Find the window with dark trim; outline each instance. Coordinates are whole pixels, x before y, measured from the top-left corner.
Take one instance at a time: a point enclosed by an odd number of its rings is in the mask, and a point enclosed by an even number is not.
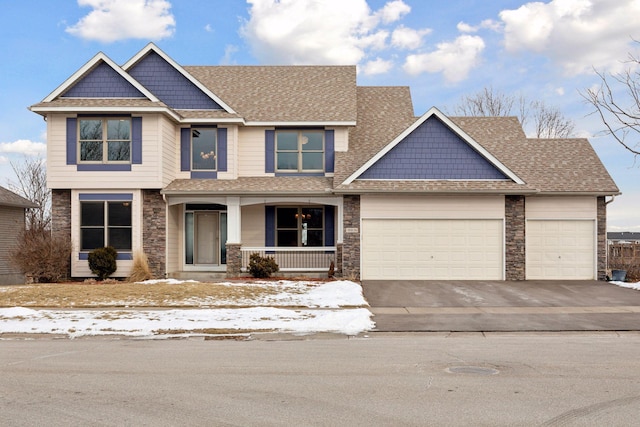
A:
[[[324,153],[324,130],[278,130],[275,135],[276,169],[277,172],[323,172],[325,156]]]
[[[132,210],[130,201],[84,201],[80,203],[80,211],[81,251],[87,251],[106,246],[111,246],[120,251],[132,251]]]
[[[194,170],[215,171],[217,168],[217,138],[218,128],[191,128],[191,157],[192,161],[191,165],[191,169]]]
[[[324,246],[324,207],[277,207],[275,223],[276,229],[276,246],[283,247],[297,247],[302,246],[319,247]]]
[[[107,163],[131,163],[131,119],[122,117],[120,118],[82,118],[78,119],[78,126],[79,162],[84,163],[96,163],[100,164]]]

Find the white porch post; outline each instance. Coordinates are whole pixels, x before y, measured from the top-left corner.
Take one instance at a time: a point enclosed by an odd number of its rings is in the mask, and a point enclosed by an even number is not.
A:
[[[236,244],[241,244],[241,218],[240,197],[227,197],[226,203],[227,209],[227,243]]]

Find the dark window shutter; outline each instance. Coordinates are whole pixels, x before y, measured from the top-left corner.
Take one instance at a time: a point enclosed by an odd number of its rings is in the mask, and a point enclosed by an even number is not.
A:
[[[67,118],[66,127],[66,165],[73,165],[77,164],[77,149],[78,145],[77,136],[77,118]]]
[[[324,226],[325,240],[324,244],[329,247],[335,245],[335,216],[334,212],[335,212],[334,206],[328,205],[324,207],[325,222]]]
[[[265,130],[265,173],[275,173],[275,130]]]
[[[335,147],[334,130],[325,130],[325,172],[331,173],[334,172]]]
[[[275,206],[265,206],[265,247],[275,247],[275,233],[276,229],[275,224]]]
[[[132,164],[142,164],[142,117],[132,117],[132,136]]]
[[[218,151],[217,156],[217,170],[224,172],[228,170],[227,167],[227,128],[217,128],[217,139],[218,137],[217,146]]]
[[[190,139],[191,132],[191,128],[181,128],[180,133],[180,157],[181,171],[190,171],[190,149],[191,137]]]

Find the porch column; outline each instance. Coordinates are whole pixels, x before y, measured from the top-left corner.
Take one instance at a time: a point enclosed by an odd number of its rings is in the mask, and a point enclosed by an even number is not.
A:
[[[226,203],[227,209],[227,241],[226,245],[227,251],[227,277],[236,277],[240,275],[242,266],[241,243],[241,214],[240,197],[227,197]]]

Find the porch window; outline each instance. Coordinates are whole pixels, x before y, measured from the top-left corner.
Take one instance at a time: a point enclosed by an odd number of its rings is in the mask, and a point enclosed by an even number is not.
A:
[[[324,172],[324,130],[306,130],[302,131],[284,130],[280,130],[276,132],[276,167],[278,172]]]
[[[120,251],[132,251],[132,210],[130,201],[91,201],[89,202],[81,202],[80,206],[81,224],[81,251],[87,251],[106,246],[111,246]]]
[[[276,207],[276,246],[283,247],[292,247],[305,246],[318,247],[324,245],[324,207]]]
[[[192,170],[209,171],[215,171],[217,162],[217,134],[218,130],[215,128],[191,128],[191,135],[192,165]]]
[[[79,134],[79,161],[89,163],[131,163],[131,118],[88,118],[78,120]]]

